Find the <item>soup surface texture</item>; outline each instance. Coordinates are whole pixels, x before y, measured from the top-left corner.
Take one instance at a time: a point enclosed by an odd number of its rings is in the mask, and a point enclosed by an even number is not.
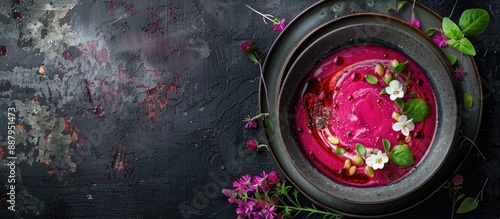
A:
[[[335,181],[352,186],[363,187],[370,187],[387,185],[400,179],[415,169],[428,151],[435,133],[437,117],[435,96],[431,84],[422,69],[414,62],[400,52],[382,46],[369,44],[363,45],[348,46],[334,52],[322,60],[310,71],[301,84],[294,108],[295,128],[298,140],[303,150],[311,162],[324,174]],[[394,125],[408,129],[406,134]],[[392,99],[402,92],[404,96]],[[398,91],[397,82],[401,85]],[[378,165],[372,164],[375,159]],[[389,160],[385,159],[384,154]]]

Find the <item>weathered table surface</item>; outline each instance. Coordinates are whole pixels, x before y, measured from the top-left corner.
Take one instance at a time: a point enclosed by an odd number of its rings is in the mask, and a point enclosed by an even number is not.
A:
[[[3,164],[9,164],[8,136],[9,108],[15,108],[16,130],[16,150],[15,182],[9,182],[10,166],[0,166],[0,177],[5,186],[0,186],[0,218],[203,218],[236,218],[235,205],[230,205],[220,191],[224,187],[231,187],[232,181],[247,173],[254,174],[278,169],[269,152],[251,152],[246,147],[246,140],[254,138],[264,141],[263,130],[245,130],[241,121],[245,116],[258,114],[259,71],[240,50],[240,42],[247,40],[266,50],[279,34],[244,5],[249,4],[262,11],[290,20],[317,1],[309,0],[271,0],[267,1],[219,0],[196,1],[54,0],[0,0],[0,140],[3,150]],[[456,21],[463,10],[474,7],[486,9],[491,15],[490,26],[483,35],[471,39],[479,54],[475,58],[479,68],[483,90],[484,111],[477,143],[487,160],[481,159],[473,149],[459,172],[465,177],[463,192],[472,197],[477,195],[488,177],[478,208],[471,213],[456,216],[460,218],[497,218],[500,213],[500,125],[500,92],[498,28],[500,4],[494,0],[474,1],[453,1],[423,0],[419,2]],[[443,189],[416,207],[398,215],[393,218],[446,218],[451,216],[451,199]],[[16,215],[7,209],[11,184],[15,186]]]

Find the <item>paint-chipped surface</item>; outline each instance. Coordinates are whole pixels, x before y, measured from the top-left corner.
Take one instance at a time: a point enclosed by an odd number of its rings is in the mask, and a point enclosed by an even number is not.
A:
[[[254,153],[246,150],[245,141],[250,138],[264,139],[263,133],[244,130],[241,119],[258,111],[259,68],[246,59],[239,49],[240,42],[248,39],[266,51],[278,34],[246,8],[245,4],[290,20],[316,1],[281,0],[261,1],[226,0],[189,1],[63,0],[0,0],[0,145],[0,180],[0,218],[151,218],[235,218],[234,207],[230,205],[219,191],[243,174],[277,169],[269,153]],[[478,142],[489,159],[485,161],[470,158],[464,172],[471,196],[475,197],[486,177],[490,177],[479,209],[472,217],[482,218],[498,214],[500,177],[496,169],[500,155],[498,140],[499,78],[496,73],[499,65],[497,37],[500,5],[492,0],[477,3],[421,0],[442,15],[456,18],[465,8],[480,7],[489,10],[493,20],[484,36],[473,39],[479,54],[476,59],[481,72],[485,105],[483,124]],[[7,121],[9,108],[15,108],[16,169],[16,214],[8,211],[8,177],[9,173]],[[449,217],[449,209],[443,209],[442,203],[449,202],[446,192],[438,192],[435,197],[406,213],[408,217],[423,216],[427,212],[436,212],[437,217]]]

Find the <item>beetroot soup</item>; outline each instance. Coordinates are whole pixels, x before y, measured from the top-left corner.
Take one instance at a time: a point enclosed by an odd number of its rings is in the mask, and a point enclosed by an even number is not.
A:
[[[422,69],[406,56],[394,50],[376,45],[357,45],[343,48],[333,53],[321,61],[309,72],[300,88],[295,107],[295,125],[299,142],[311,162],[324,174],[334,180],[351,186],[366,187],[386,185],[403,177],[416,167],[428,151],[435,132],[436,124],[436,102],[431,84]]]

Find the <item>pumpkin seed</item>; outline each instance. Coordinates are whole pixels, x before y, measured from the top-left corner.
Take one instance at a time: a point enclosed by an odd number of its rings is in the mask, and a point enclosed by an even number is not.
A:
[[[382,77],[384,75],[385,71],[384,67],[382,67],[384,66],[380,64],[376,64],[375,69],[375,74],[376,72],[378,76]]]

